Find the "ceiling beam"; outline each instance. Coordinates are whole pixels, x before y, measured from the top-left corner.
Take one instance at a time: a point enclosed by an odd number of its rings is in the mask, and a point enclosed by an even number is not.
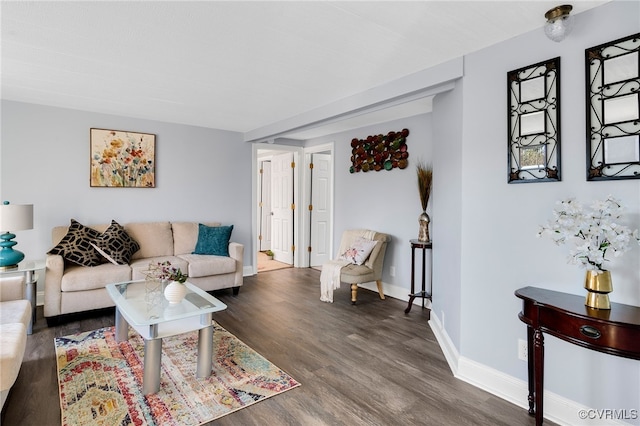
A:
[[[463,76],[463,58],[459,57],[431,68],[414,73],[368,90],[339,100],[329,104],[272,124],[244,133],[244,142],[261,142],[283,136],[294,131],[306,130],[321,126],[385,108],[451,90],[455,86],[455,81]]]

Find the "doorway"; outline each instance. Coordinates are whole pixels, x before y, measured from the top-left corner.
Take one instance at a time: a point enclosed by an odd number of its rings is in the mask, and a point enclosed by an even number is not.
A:
[[[254,273],[280,269],[294,266],[296,223],[294,206],[296,205],[298,180],[295,171],[295,164],[299,154],[297,148],[274,145],[265,145],[254,150],[256,158],[256,206],[256,227],[254,231],[255,243],[253,256]]]
[[[308,267],[314,264],[320,265],[331,256],[333,211],[333,143],[307,148],[270,144],[256,144],[253,149],[254,157],[254,217],[252,234],[256,243],[252,254],[254,274],[264,270],[264,255],[267,250],[273,252],[273,261],[282,263],[287,267]]]

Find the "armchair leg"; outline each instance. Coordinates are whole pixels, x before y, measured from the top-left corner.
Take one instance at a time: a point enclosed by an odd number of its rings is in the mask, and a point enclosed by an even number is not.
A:
[[[382,281],[380,280],[378,280],[376,281],[379,294],[380,297],[383,301],[385,298],[385,296],[383,292],[382,285]]]
[[[355,283],[353,284],[351,284],[351,301],[354,306],[356,304],[357,292],[357,284]]]

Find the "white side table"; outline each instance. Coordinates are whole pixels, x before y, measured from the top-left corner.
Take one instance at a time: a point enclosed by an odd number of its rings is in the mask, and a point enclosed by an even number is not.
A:
[[[37,280],[34,272],[38,270],[45,269],[47,263],[43,260],[38,260],[34,261],[24,261],[19,263],[17,267],[6,269],[0,269],[0,276],[7,275],[11,275],[21,273],[24,275],[25,287],[25,298],[30,301],[32,312],[32,317],[28,325],[27,334],[32,334],[33,326],[36,321],[36,288]]]

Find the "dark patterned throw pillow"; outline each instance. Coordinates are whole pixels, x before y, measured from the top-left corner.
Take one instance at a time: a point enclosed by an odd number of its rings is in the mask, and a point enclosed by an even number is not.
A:
[[[110,262],[119,265],[125,265],[129,263],[132,255],[140,249],[139,244],[129,236],[123,227],[114,220],[112,220],[111,224],[96,240],[93,244],[97,251]]]
[[[103,261],[101,256],[91,244],[101,234],[96,230],[83,225],[72,218],[71,223],[67,233],[57,245],[48,252],[48,254],[57,255],[61,255],[65,260],[78,265],[90,267],[100,265]]]

